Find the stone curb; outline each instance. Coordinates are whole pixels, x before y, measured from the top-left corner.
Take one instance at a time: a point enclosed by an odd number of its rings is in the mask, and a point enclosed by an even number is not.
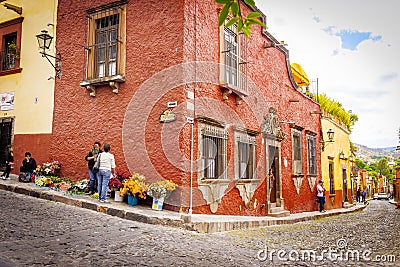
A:
[[[32,186],[31,184],[8,184],[0,183],[0,190],[10,191],[15,193],[22,194],[42,199],[61,203],[98,212],[128,220],[150,224],[168,226],[193,231],[200,233],[211,233],[228,231],[254,229],[255,228],[295,223],[323,218],[363,210],[365,205],[349,209],[345,211],[337,211],[331,210],[326,213],[316,214],[300,214],[297,218],[278,217],[265,217],[265,219],[258,217],[250,217],[249,219],[233,220],[227,220],[227,216],[221,217],[225,219],[224,222],[215,218],[222,218],[203,215],[202,218],[207,218],[207,220],[196,220],[195,215],[181,214],[175,215],[173,218],[164,216],[159,212],[155,215],[143,214],[139,211],[132,210],[126,210],[122,207],[105,204],[95,203],[95,200],[90,200],[75,198],[64,193],[45,188]]]

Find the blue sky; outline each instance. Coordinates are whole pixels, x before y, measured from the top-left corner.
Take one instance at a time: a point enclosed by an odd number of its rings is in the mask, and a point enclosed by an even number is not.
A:
[[[350,138],[352,142],[370,147],[392,147],[399,144],[398,131],[400,124],[400,65],[398,61],[400,53],[400,36],[396,27],[400,22],[400,17],[397,13],[397,0],[391,0],[380,1],[374,0],[304,0],[300,1],[286,0],[259,0],[255,2],[267,17],[267,29],[277,40],[286,42],[289,53],[290,62],[300,64],[312,81],[311,88],[316,91],[316,82],[318,78],[318,91],[341,103],[346,110],[351,110],[360,118],[353,128]]]

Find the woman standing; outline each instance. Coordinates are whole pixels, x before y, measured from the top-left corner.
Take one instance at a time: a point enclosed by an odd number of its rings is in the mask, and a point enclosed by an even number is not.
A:
[[[110,153],[109,154],[110,149],[110,145],[106,143],[103,147],[104,151],[104,152],[100,153],[97,159],[99,166],[99,170],[97,174],[98,190],[99,198],[99,202],[105,203],[109,203],[109,202],[106,198],[107,189],[109,181],[112,173],[114,176],[115,170],[115,162],[114,155]]]
[[[10,179],[9,176],[10,173],[13,165],[14,163],[13,149],[11,145],[8,145],[6,149],[5,155],[6,165],[6,169],[4,173],[2,174],[2,178],[3,180]]]

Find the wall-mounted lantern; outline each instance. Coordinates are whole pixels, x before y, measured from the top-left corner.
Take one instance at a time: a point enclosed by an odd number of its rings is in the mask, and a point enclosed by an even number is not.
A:
[[[331,129],[330,128],[327,132],[328,140],[326,141],[322,141],[321,146],[322,144],[322,150],[324,150],[327,145],[334,142],[334,131]]]
[[[344,152],[340,152],[339,157],[339,159],[344,160],[345,160],[345,157]]]
[[[38,41],[39,48],[43,50],[39,53],[48,60],[55,70],[56,72],[56,77],[60,79],[62,74],[61,69],[61,54],[59,53],[55,56],[47,54],[46,52],[50,47],[53,37],[49,34],[47,30],[42,30],[40,34],[36,35],[36,37]],[[53,58],[55,59],[55,63],[52,62],[49,57]]]

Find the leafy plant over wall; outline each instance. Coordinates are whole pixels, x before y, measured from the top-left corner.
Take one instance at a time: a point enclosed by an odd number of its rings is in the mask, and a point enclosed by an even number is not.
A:
[[[250,12],[247,16],[243,16],[242,12],[240,5],[240,0],[216,0],[216,3],[224,6],[220,11],[218,24],[221,26],[224,24],[227,19],[229,14],[231,15],[229,21],[225,25],[225,27],[229,27],[237,23],[237,29],[238,33],[243,32],[247,38],[250,36],[252,26],[256,24],[266,28],[266,25],[257,18],[261,17],[261,12]],[[244,0],[245,3],[250,6],[255,6],[254,0]]]
[[[13,43],[12,43],[8,45],[7,48],[9,53],[12,53],[15,59],[19,59],[20,54],[19,56],[19,54],[17,45]]]
[[[319,103],[322,110],[326,112],[334,117],[348,128],[349,131],[351,131],[351,127],[358,121],[358,116],[350,111],[352,110],[347,111],[343,108],[342,104],[330,98],[325,94],[321,94],[317,96],[313,94],[313,99]]]

